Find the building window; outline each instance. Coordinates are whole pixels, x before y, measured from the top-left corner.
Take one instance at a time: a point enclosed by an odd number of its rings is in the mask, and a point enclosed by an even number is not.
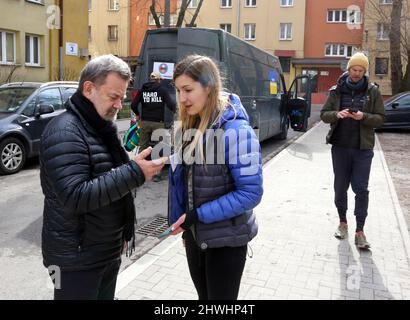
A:
[[[227,32],[231,33],[231,24],[220,24],[220,29],[221,29]]]
[[[375,74],[378,75],[387,75],[388,73],[388,65],[389,59],[387,58],[375,58]]]
[[[16,38],[16,34],[13,32],[0,31],[0,63],[3,64],[8,64],[15,63],[16,55],[15,48]]]
[[[111,11],[118,11],[120,9],[120,5],[119,0],[108,0],[108,10]]]
[[[392,4],[393,2],[393,0],[379,0],[379,3],[383,5],[388,4]]]
[[[175,26],[177,21],[177,15],[175,14],[171,14],[170,17],[170,24],[171,26]],[[149,20],[148,22],[150,26],[156,26],[155,21],[152,15],[153,14],[149,14]],[[162,13],[158,13],[158,15],[160,22],[161,25],[164,25],[164,14]]]
[[[108,28],[108,40],[111,41],[117,41],[118,39],[118,25],[109,25]]]
[[[88,0],[88,11],[91,11],[92,9],[92,0]]]
[[[40,64],[40,38],[37,36],[26,35],[25,40],[25,61],[26,65],[39,66]]]
[[[232,6],[232,0],[221,0],[220,3],[221,8],[231,8]]]
[[[289,57],[279,57],[279,59],[281,66],[283,72],[290,72],[290,66],[291,58]]]
[[[325,56],[347,57],[349,57],[353,55],[357,50],[355,46],[343,44],[326,44],[325,49]]]
[[[328,22],[338,23],[342,23],[347,22],[347,11],[345,10],[328,10],[327,21]]]
[[[254,24],[245,24],[244,26],[245,30],[244,35],[245,33],[245,40],[255,40],[256,38],[256,25]]]
[[[292,40],[292,23],[281,23],[280,26],[280,40]]]
[[[362,15],[360,10],[349,10],[347,11],[348,19],[348,24],[361,24],[362,20],[361,17]]]
[[[389,25],[384,23],[378,23],[377,26],[377,40],[389,40]]]
[[[280,0],[280,6],[283,7],[289,7],[294,5],[294,1],[292,0]]]
[[[189,9],[196,9],[198,6],[199,0],[191,0],[188,6]]]
[[[90,26],[88,26],[88,41],[91,41],[92,39],[92,35],[91,30],[92,32],[92,27]]]
[[[346,57],[350,57],[355,54],[358,50],[357,47],[351,45],[347,45],[347,48]]]
[[[256,7],[256,0],[245,0],[245,7]]]

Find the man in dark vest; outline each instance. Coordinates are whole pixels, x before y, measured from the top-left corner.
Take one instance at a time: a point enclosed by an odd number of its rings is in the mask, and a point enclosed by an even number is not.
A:
[[[335,203],[339,216],[339,225],[335,233],[335,238],[344,239],[348,237],[348,228],[346,215],[347,209],[347,191],[350,184],[355,195],[355,207],[354,212],[356,219],[355,245],[361,249],[368,249],[370,245],[363,231],[368,212],[369,195],[368,184],[375,140],[374,128],[381,126],[384,121],[384,107],[382,98],[377,85],[369,82],[368,78],[365,74],[369,67],[368,58],[362,53],[355,53],[348,62],[347,71],[338,80],[337,84],[330,89],[330,94],[321,111],[321,118],[325,123],[329,123],[331,128],[327,136],[327,143],[332,144],[332,157],[334,176]]]

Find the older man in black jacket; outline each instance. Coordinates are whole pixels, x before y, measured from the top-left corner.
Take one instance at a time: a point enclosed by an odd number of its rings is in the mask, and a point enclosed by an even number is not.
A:
[[[40,154],[40,172],[42,189],[45,196],[42,237],[43,264],[48,268],[55,285],[54,299],[113,299],[123,249],[133,249],[134,243],[135,209],[131,192],[160,171],[163,165],[163,159],[148,161],[144,159],[150,154],[151,149],[147,149],[131,160],[121,145],[114,122],[117,114],[121,108],[131,74],[126,63],[112,55],[106,55],[91,60],[82,71],[78,90],[66,104],[67,111],[50,122],[42,135]]]

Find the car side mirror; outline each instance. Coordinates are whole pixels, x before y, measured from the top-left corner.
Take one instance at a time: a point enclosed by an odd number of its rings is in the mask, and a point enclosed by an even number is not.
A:
[[[393,109],[395,109],[399,106],[399,102],[393,102],[395,103],[391,103],[393,104],[391,105]]]
[[[42,105],[38,105],[37,108],[36,116],[39,117],[40,115],[52,113],[55,111],[53,105],[52,105],[40,104]]]

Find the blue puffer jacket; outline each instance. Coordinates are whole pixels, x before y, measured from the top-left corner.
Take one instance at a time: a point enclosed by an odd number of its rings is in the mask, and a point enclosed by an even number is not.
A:
[[[249,118],[237,95],[230,94],[230,101],[232,106],[227,108],[223,115],[213,129],[223,128],[225,143],[225,164],[219,165],[194,165],[193,191],[194,205],[198,214],[199,224],[212,224],[242,216],[239,221],[246,223],[250,239],[257,233],[257,227],[252,209],[260,202],[263,192],[261,154],[259,142],[253,130],[249,125]],[[170,166],[169,201],[169,223],[174,223],[183,213],[187,212],[187,203],[188,195],[183,164],[178,164],[173,172]],[[224,180],[228,186],[224,188],[230,192],[224,193],[219,190]],[[224,168],[228,168],[227,177],[223,177]],[[235,237],[235,229],[226,231]],[[225,241],[228,245],[235,242]]]

